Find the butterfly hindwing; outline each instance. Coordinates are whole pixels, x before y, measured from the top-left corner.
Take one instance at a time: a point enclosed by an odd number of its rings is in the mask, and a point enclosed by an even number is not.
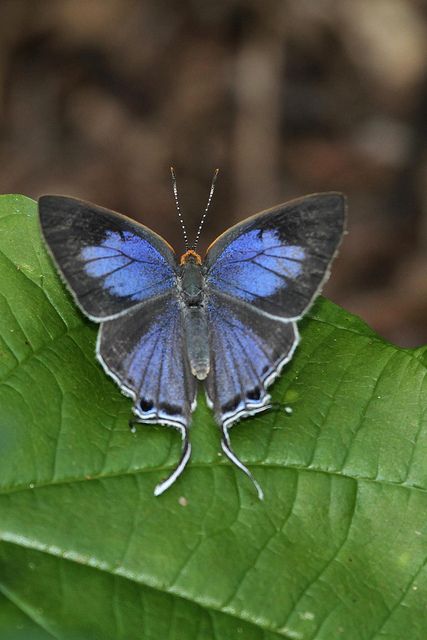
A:
[[[109,375],[113,377],[125,393],[134,399],[134,411],[141,422],[169,424],[179,429],[182,433],[184,445],[181,460],[172,476],[158,487],[156,493],[161,493],[170,485],[183,469],[190,455],[190,445],[188,439],[188,429],[196,398],[196,381],[190,371],[184,343],[184,335],[179,305],[175,293],[168,293],[155,299],[150,300],[121,316],[103,323],[99,331],[97,347],[97,355]]]
[[[255,215],[229,229],[212,244],[206,256],[207,282],[210,287],[243,301],[269,315],[286,319],[299,319],[315,297],[329,273],[329,266],[336,252],[342,237],[345,223],[345,199],[341,194],[327,193],[302,198]]]
[[[280,369],[291,357],[298,341],[298,335],[295,323],[277,320],[264,316],[238,300],[234,300],[219,293],[211,293],[208,305],[208,313],[211,343],[211,366],[206,383],[207,394],[219,422],[232,423],[243,415],[248,415],[262,409],[270,399],[266,388],[274,379]]]
[[[262,491],[248,470],[233,452],[228,433],[230,426],[240,418],[253,414],[268,408],[270,397],[267,391],[267,386],[272,383],[286,362],[290,360],[298,342],[298,332],[294,322],[286,322],[263,315],[237,299],[218,293],[212,292],[209,298],[208,311],[211,345],[211,367],[206,382],[206,390],[209,402],[212,406],[218,423],[222,432],[222,447],[227,456],[252,479],[261,498]]]
[[[164,240],[147,228],[119,214],[101,207],[72,198],[59,196],[44,196],[39,199],[39,214],[43,234],[52,255],[64,279],[80,307],[92,320],[101,321],[115,316],[148,299],[162,294],[176,286],[174,253]]]

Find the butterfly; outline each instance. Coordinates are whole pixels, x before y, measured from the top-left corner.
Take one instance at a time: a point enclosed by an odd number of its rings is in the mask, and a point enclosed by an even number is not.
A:
[[[185,468],[191,453],[189,430],[200,380],[204,383],[208,406],[212,408],[221,433],[221,447],[226,456],[252,480],[262,500],[263,491],[249,470],[233,451],[229,434],[230,427],[241,419],[272,407],[267,389],[291,358],[299,342],[297,322],[309,308],[328,276],[331,263],[343,236],[345,223],[345,197],[338,192],[311,195],[271,208],[246,219],[227,230],[210,245],[204,259],[197,253],[197,243],[212,197],[218,170],[214,175],[209,196],[194,243],[190,247],[179,205],[175,174],[171,168],[176,205],[184,236],[186,249],[179,259],[170,245],[152,230],[116,212],[70,197],[46,195],[39,198],[39,215],[43,237],[56,266],[81,311],[91,320],[100,324],[95,354],[107,374],[113,378],[124,394],[132,398],[136,422],[168,425],[180,430],[182,438],[182,454],[174,471],[154,489],[158,496],[171,486]]]

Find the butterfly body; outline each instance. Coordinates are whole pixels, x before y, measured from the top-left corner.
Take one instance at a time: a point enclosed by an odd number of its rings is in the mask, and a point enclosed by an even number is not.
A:
[[[209,330],[206,303],[206,289],[201,257],[193,252],[182,255],[180,270],[178,278],[178,290],[180,295],[187,353],[192,374],[199,380],[203,380],[208,376],[210,364],[209,341]]]
[[[112,211],[76,199],[60,196],[43,196],[39,201],[40,223],[45,242],[61,275],[81,310],[92,320],[100,324],[96,354],[105,371],[133,401],[133,410],[139,422],[170,425],[178,429],[183,437],[182,455],[177,467],[167,479],[155,488],[156,496],[168,488],[181,473],[190,457],[189,429],[199,383],[204,385],[208,404],[212,408],[221,433],[221,443],[224,453],[253,480],[261,498],[262,491],[246,467],[235,455],[230,444],[229,429],[237,420],[270,408],[270,396],[267,389],[293,355],[299,340],[296,324],[321,290],[343,234],[345,221],[345,200],[341,194],[328,193],[309,196],[269,209],[243,221],[222,234],[209,248],[204,260],[191,248],[178,260],[171,246],[148,228]]]

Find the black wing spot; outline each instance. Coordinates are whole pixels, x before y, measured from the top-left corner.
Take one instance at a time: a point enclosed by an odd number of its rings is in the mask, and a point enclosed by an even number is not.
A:
[[[140,403],[140,407],[143,412],[148,412],[152,410],[154,406],[153,403],[153,402],[145,400],[146,399],[141,399]]]
[[[259,400],[261,396],[261,392],[259,387],[256,387],[248,392],[247,392],[246,396],[248,400],[255,400],[255,401]]]

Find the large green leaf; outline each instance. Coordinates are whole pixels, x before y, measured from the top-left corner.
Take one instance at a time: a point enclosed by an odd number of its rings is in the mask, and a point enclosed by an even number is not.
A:
[[[96,327],[82,317],[59,281],[40,240],[34,202],[19,195],[0,198],[0,570],[0,639],[147,640],[244,640],[423,639],[427,636],[427,425],[426,349],[403,350],[386,343],[356,318],[322,299],[300,325],[303,341],[273,390],[274,399],[286,403],[293,413],[269,413],[242,422],[232,433],[235,448],[265,489],[265,502],[259,502],[249,481],[219,454],[219,436],[202,398],[193,425],[194,458],[183,476],[165,495],[155,499],[152,488],[175,465],[181,444],[175,430],[143,426],[133,435],[127,426],[131,405],[93,358]]]

